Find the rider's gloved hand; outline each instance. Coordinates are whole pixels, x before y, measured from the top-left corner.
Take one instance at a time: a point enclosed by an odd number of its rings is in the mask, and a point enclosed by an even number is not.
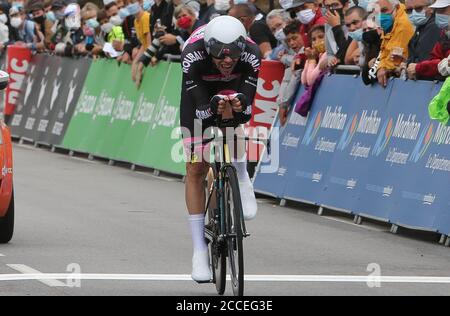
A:
[[[240,93],[237,93],[233,95],[233,99],[231,99],[231,104],[234,112],[240,113],[241,112],[245,112],[248,106],[247,98],[244,94]]]
[[[210,103],[210,108],[213,114],[217,114],[218,112],[219,104],[223,99],[223,97],[218,95],[215,95],[211,98]]]

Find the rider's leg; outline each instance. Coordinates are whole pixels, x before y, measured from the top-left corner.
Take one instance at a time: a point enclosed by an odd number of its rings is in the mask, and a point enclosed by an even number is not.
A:
[[[192,277],[195,281],[204,282],[210,281],[211,277],[208,249],[204,236],[204,228],[205,216],[204,212],[205,206],[205,196],[204,183],[209,167],[205,162],[192,163],[186,163],[186,176],[185,193],[186,203],[189,214],[189,220],[193,242]]]
[[[234,156],[233,165],[236,170],[239,183],[240,192],[243,209],[244,217],[245,220],[250,220],[256,217],[257,211],[257,204],[253,188],[247,169],[247,160],[246,145],[246,141],[242,139],[237,139],[236,143],[234,147]],[[240,137],[245,136],[243,128],[240,126],[233,131]]]

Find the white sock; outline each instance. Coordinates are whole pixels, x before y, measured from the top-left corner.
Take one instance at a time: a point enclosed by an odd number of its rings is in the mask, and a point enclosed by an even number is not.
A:
[[[247,169],[247,162],[245,161],[236,161],[232,163],[235,168],[237,173],[238,181],[241,183],[250,183],[251,181],[248,174]]]
[[[196,215],[189,215],[189,221],[191,229],[191,233],[193,242],[193,246],[194,252],[201,251],[206,251],[207,249],[207,244],[205,240],[204,233],[205,215],[203,214],[200,214]]]

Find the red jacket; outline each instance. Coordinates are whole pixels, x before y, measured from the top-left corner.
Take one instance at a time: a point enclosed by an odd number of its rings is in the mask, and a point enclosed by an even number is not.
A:
[[[439,76],[438,65],[442,59],[447,58],[450,54],[450,45],[446,45],[448,49],[444,49],[442,45],[442,41],[438,41],[435,45],[430,55],[429,59],[421,62],[416,65],[416,73],[417,77],[420,77],[432,79]]]
[[[326,23],[326,18],[322,15],[321,10],[317,10],[314,18],[308,25],[302,24],[300,27],[300,33],[303,39],[304,43],[304,47],[310,47],[310,45],[308,36],[308,32],[316,25],[325,25]]]

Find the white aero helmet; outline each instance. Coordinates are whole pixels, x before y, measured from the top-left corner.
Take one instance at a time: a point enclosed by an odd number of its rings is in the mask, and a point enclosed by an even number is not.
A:
[[[210,21],[205,28],[204,35],[205,46],[208,53],[215,58],[222,59],[228,56],[233,59],[238,59],[245,49],[247,36],[246,30],[243,24],[236,18],[229,16],[219,16]]]

